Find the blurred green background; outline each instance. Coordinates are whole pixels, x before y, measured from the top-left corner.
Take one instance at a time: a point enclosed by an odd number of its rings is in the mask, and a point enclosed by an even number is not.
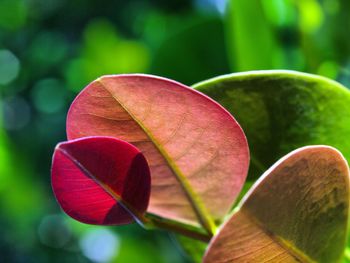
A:
[[[52,152],[57,142],[65,140],[65,116],[70,103],[78,92],[91,81],[103,74],[111,74],[139,72],[161,75],[190,85],[202,80],[222,74],[247,70],[284,68],[319,74],[337,80],[350,88],[350,1],[346,0],[231,0],[176,0],[171,1],[151,0],[105,1],[81,0],[0,0],[0,262],[124,262],[128,263],[149,262],[189,262],[171,236],[161,231],[146,231],[135,225],[120,227],[99,227],[84,225],[70,219],[62,213],[53,196],[50,184],[50,168]]]

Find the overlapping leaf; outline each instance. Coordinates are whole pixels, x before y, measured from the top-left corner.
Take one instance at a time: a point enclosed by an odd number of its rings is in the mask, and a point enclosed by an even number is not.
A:
[[[56,197],[59,203],[65,212],[72,217],[84,223],[110,225],[117,225],[130,223],[134,219],[142,221],[143,215],[147,208],[150,194],[150,175],[148,166],[146,161],[142,154],[138,149],[126,142],[109,137],[88,137],[58,144],[53,157],[52,170],[52,186]]]
[[[67,133],[69,140],[85,136],[98,135],[104,135],[113,136],[129,142],[138,147],[144,154],[149,164],[152,177],[152,191],[148,213],[194,226],[202,226],[212,233],[216,223],[222,219],[230,209],[244,182],[248,168],[249,156],[245,135],[238,124],[232,116],[218,104],[204,95],[179,83],[162,78],[144,75],[121,75],[117,76],[105,76],[93,82],[81,92],[71,106],[67,119]]]
[[[256,178],[282,156],[299,147],[319,144],[330,145],[340,150],[349,162],[350,158],[350,142],[349,138],[350,130],[350,92],[337,82],[318,76],[292,71],[259,71],[231,74],[212,79],[193,86],[217,101],[233,114],[242,127],[247,136],[251,152],[251,164],[249,174],[249,178]]]
[[[211,243],[204,259],[205,263],[236,262],[337,262],[341,259],[346,241],[347,227],[349,208],[349,169],[346,161],[340,153],[333,148],[324,146],[310,146],[296,150],[279,161],[264,174],[245,197],[239,209],[223,227]]]

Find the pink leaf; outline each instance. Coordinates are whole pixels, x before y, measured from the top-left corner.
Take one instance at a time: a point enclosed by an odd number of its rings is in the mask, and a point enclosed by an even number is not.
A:
[[[104,76],[91,83],[79,94],[71,106],[67,119],[67,133],[69,140],[85,136],[98,135],[113,136],[132,143],[143,152],[149,164],[152,177],[152,192],[148,212],[166,219],[179,221],[183,223],[198,226],[203,226],[211,233],[215,226],[227,214],[241,189],[246,177],[249,163],[249,153],[246,138],[240,126],[230,114],[218,104],[206,96],[192,89],[181,84],[167,79],[145,75],[134,74],[126,75]]]

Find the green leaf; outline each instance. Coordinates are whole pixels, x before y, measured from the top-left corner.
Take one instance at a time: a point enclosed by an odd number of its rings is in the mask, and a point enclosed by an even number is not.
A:
[[[242,71],[256,69],[264,69],[279,68],[284,65],[284,61],[283,52],[277,40],[276,32],[265,15],[262,1],[258,0],[253,0],[249,1],[243,0],[230,0],[228,7],[228,14],[226,22],[227,28],[226,32],[227,36],[229,56],[232,66],[237,70]]]
[[[221,19],[213,17],[208,18],[200,16],[191,17],[189,20],[177,21],[174,23],[178,28],[169,31],[168,35],[155,53],[151,69],[152,73],[161,76],[167,77],[188,84],[222,74],[230,72],[224,43],[224,27]]]
[[[349,210],[349,168],[345,159],[336,149],[326,146],[309,146],[297,150],[282,158],[265,173],[251,189],[240,204],[240,208],[222,228],[216,236],[212,239],[203,262],[207,263],[234,262],[317,262],[322,263],[339,262],[343,255],[346,240]]]
[[[282,156],[299,147],[307,145],[324,144],[333,146],[339,149],[350,162],[350,142],[349,138],[350,130],[350,92],[345,87],[334,81],[323,77],[292,71],[255,71],[222,76],[196,84],[194,88],[208,95],[222,105],[232,113],[241,125],[247,136],[251,152],[251,161],[249,179],[256,178]]]

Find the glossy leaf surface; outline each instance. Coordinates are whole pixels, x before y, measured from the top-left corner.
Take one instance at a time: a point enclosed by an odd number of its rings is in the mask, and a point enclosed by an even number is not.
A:
[[[149,164],[152,177],[152,192],[148,212],[164,218],[196,226],[203,225],[210,233],[215,227],[215,221],[220,220],[229,211],[245,180],[249,159],[248,149],[245,135],[236,121],[228,112],[215,102],[204,95],[179,83],[166,79],[152,76],[135,74],[127,75],[104,76],[93,82],[81,92],[71,106],[67,119],[67,134],[69,139],[93,135],[104,135],[113,136],[132,143],[143,152]]]
[[[52,169],[52,186],[56,197],[63,210],[69,215],[79,221],[91,224],[114,225],[126,224],[132,222],[133,218],[140,219],[147,208],[150,194],[150,175],[148,166],[146,161],[142,154],[138,149],[126,142],[109,137],[87,137],[57,144],[53,158]]]
[[[205,257],[204,262],[339,262],[342,256],[346,241],[349,204],[349,168],[346,161],[340,153],[333,148],[325,146],[309,146],[297,150],[284,157],[268,170],[258,181],[247,194],[241,203],[240,208],[223,227],[211,243]]]
[[[292,71],[270,71],[256,71],[227,75],[205,81],[194,86],[195,88],[216,100],[233,114],[242,127],[247,136],[251,152],[251,162],[249,172],[249,178],[256,178],[281,157],[293,150],[302,146],[319,144],[330,145],[340,150],[350,162],[350,142],[349,138],[350,130],[350,92],[345,87],[334,81],[318,76]]]

